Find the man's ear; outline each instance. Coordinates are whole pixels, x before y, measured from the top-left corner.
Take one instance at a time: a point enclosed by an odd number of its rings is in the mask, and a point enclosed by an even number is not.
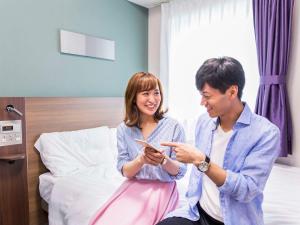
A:
[[[229,87],[229,93],[230,97],[234,97],[238,96],[238,86],[236,85],[231,85],[233,86]]]

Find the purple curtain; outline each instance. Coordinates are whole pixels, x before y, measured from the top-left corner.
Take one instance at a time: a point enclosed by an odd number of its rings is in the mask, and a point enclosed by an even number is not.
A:
[[[253,12],[255,33],[260,77],[260,83],[256,103],[256,113],[265,117],[278,126],[281,132],[281,152],[280,156],[286,157],[288,154],[292,154],[292,125],[286,85],[286,75],[287,71],[290,45],[292,15],[294,3],[294,0],[253,0]]]

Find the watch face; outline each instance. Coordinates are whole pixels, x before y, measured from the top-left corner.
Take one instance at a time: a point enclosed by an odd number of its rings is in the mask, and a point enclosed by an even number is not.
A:
[[[207,162],[203,161],[202,162],[201,161],[199,165],[198,168],[201,172],[204,172],[208,170],[208,168],[209,164]]]

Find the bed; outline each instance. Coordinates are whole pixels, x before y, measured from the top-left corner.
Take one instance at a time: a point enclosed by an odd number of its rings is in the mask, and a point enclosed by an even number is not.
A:
[[[107,168],[107,173],[103,172],[103,168],[96,167],[88,169],[77,175],[61,178],[56,178],[48,172],[40,176],[40,192],[43,199],[50,204],[50,211],[49,218],[52,224],[58,225],[63,224],[81,225],[88,224],[89,219],[93,214],[109,197],[116,189],[118,185],[124,179],[115,173],[111,172],[111,168]],[[264,209],[265,225],[299,225],[300,218],[299,205],[300,200],[299,195],[295,194],[299,190],[300,172],[299,168],[292,167],[276,164],[273,169],[270,179],[265,190],[265,199],[263,207]],[[183,196],[187,179],[185,178],[179,182],[178,187],[181,194],[180,205],[185,203]],[[283,184],[286,180],[290,183]],[[53,184],[56,184],[55,189]]]
[[[36,178],[39,183],[39,196],[36,196],[38,204],[36,207],[41,211],[41,199],[47,203],[48,211],[49,225],[80,225],[87,224],[93,215],[118,187],[123,182],[124,178],[117,172],[115,163],[117,150],[115,134],[116,132],[116,125],[121,121],[122,113],[118,114],[114,114],[112,108],[106,112],[102,111],[101,116],[106,117],[106,121],[99,122],[95,123],[96,118],[88,117],[92,122],[86,122],[76,126],[70,125],[70,121],[63,120],[63,114],[59,118],[63,122],[56,121],[56,125],[51,124],[51,130],[39,125],[40,134],[45,132],[51,133],[55,131],[60,135],[65,131],[69,131],[78,132],[82,134],[94,129],[104,129],[106,134],[107,141],[101,140],[101,144],[105,143],[109,146],[103,147],[101,155],[105,156],[97,163],[88,164],[81,166],[70,173],[58,175],[44,169],[39,171]],[[296,194],[300,187],[300,168],[293,167],[279,164],[275,164],[265,189],[264,211],[265,225],[300,225],[300,195]],[[180,205],[185,203],[184,195],[188,181],[188,175],[187,175],[177,183],[180,194]],[[71,114],[78,113],[75,120],[70,120],[74,124],[88,105],[81,106],[87,99],[78,100],[75,105],[81,105],[76,107],[71,107],[73,111]],[[51,121],[54,117],[58,118],[54,113],[61,104],[67,100],[54,99],[52,107],[47,104],[47,112],[52,111],[49,116]],[[113,103],[112,105],[106,101],[106,108],[111,107],[121,111],[122,105],[122,100],[111,99]],[[38,142],[36,142],[39,135],[33,139],[32,146],[35,142],[37,148],[40,148]],[[41,150],[39,155],[35,149],[37,155],[42,156]],[[62,101],[57,105],[57,100]],[[112,120],[112,114],[116,116]],[[102,160],[110,158],[105,162]],[[61,127],[67,127],[65,130]],[[73,101],[69,106],[74,104]],[[85,133],[83,136],[88,137]],[[98,107],[102,104],[98,103]],[[53,106],[56,110],[52,110]],[[88,121],[88,119],[83,120]]]

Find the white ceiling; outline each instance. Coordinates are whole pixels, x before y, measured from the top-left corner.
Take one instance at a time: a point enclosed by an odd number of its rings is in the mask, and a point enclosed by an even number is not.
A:
[[[151,8],[157,6],[161,4],[170,1],[168,0],[128,0],[128,1],[136,4],[147,8]]]

